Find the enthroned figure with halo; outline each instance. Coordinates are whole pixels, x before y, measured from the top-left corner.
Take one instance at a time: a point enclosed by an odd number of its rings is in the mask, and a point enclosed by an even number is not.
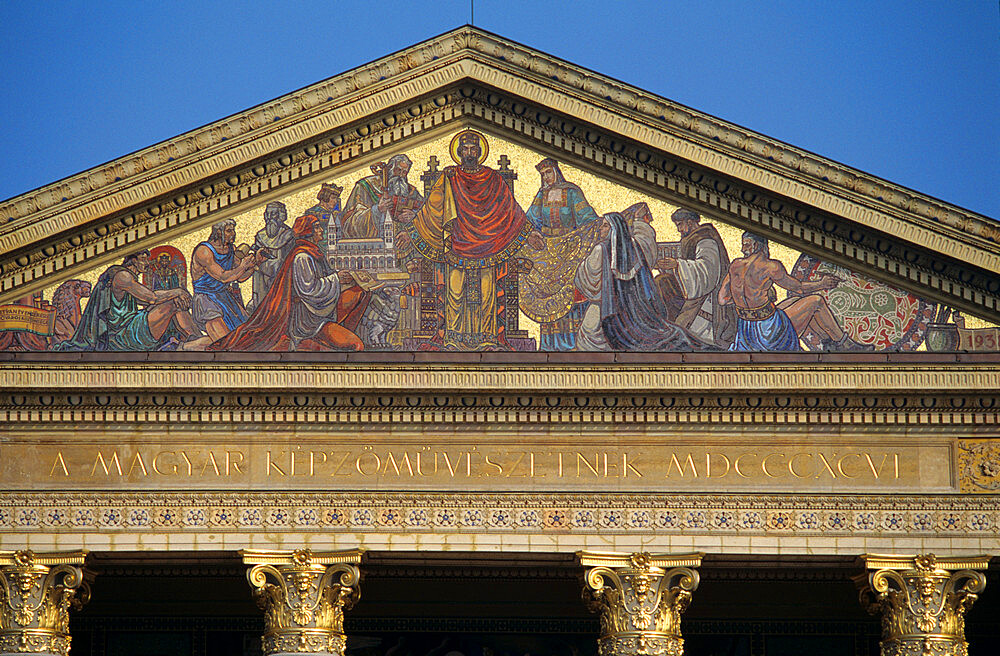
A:
[[[397,246],[410,247],[423,258],[444,266],[444,330],[435,339],[436,346],[458,350],[509,349],[502,318],[506,303],[503,280],[515,266],[531,266],[517,254],[524,248],[538,249],[544,247],[544,241],[515,199],[509,186],[497,171],[484,165],[489,149],[486,137],[478,131],[466,129],[456,135],[450,142],[450,153],[456,165],[446,167],[432,186],[423,206],[413,217],[411,227],[397,238]]]

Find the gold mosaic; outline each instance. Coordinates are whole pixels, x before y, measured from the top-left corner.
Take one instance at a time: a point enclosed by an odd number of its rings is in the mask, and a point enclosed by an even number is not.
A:
[[[350,170],[280,198],[286,213],[283,248],[268,249],[256,241],[264,226],[264,206],[235,216],[235,233],[211,247],[220,268],[192,267],[196,248],[205,256],[209,229],[192,232],[155,247],[145,271],[132,264],[131,278],[147,291],[115,288],[115,302],[97,293],[102,266],[78,277],[94,291],[88,296],[63,284],[47,287],[32,308],[0,308],[0,349],[167,350],[180,348],[247,351],[278,350],[681,350],[998,350],[998,328],[778,244],[750,242],[751,258],[743,257],[743,231],[710,217],[675,223],[670,217],[679,207],[563,163],[537,170],[543,155],[494,135],[465,130],[397,152],[387,152],[379,165]],[[328,282],[312,281],[325,290],[303,298],[302,286],[306,269]],[[308,211],[319,215],[326,232],[296,225],[296,219]],[[316,197],[332,184],[339,195],[325,210]],[[260,261],[232,280],[245,251]],[[407,176],[399,177],[397,154],[413,162]],[[479,150],[473,159],[459,163],[463,150]],[[281,267],[293,249],[300,263]],[[88,303],[100,298],[105,307],[88,311]],[[422,183],[424,172],[433,172],[431,184]],[[127,285],[128,274],[113,283]],[[304,240],[321,248],[297,245]]]

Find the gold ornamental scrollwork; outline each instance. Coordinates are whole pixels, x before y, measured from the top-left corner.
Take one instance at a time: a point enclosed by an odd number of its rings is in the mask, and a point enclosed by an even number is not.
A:
[[[681,616],[688,606],[700,580],[696,567],[700,566],[703,554],[671,554],[578,552],[580,564],[589,568],[585,575],[584,601],[592,611],[600,614],[601,631],[598,642],[599,656],[681,656],[684,652],[681,630]]]
[[[307,548],[293,551],[241,550],[244,564],[253,565],[246,573],[257,603],[265,613],[265,631],[262,637],[262,647],[264,655],[309,653],[343,655],[347,644],[343,628],[343,612],[353,607],[360,597],[360,563],[363,552],[359,550],[328,552],[313,552]]]
[[[881,642],[881,656],[968,656],[968,644],[965,638],[965,614],[985,587],[986,579],[982,571],[988,567],[989,556],[938,558],[932,553],[914,556],[866,555],[860,558],[868,573],[855,577],[862,606],[871,614],[881,614],[882,633]]]
[[[87,551],[36,553],[30,550],[0,552],[0,654],[25,653],[67,656],[70,649],[69,610],[81,608],[90,598],[90,574],[82,568],[87,555]]]
[[[976,493],[996,493],[1000,488],[1000,440],[959,440],[958,444],[960,492]]]

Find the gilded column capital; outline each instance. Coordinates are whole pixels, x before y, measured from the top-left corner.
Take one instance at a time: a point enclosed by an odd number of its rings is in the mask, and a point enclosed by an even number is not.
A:
[[[982,570],[987,568],[990,556],[940,558],[932,554],[910,556],[865,554],[858,562],[868,571],[855,577],[862,606],[871,614],[881,614],[882,633],[881,656],[966,656],[968,652],[964,623],[966,610],[973,604],[985,587],[986,580]]]
[[[585,575],[584,601],[592,611],[600,614],[601,630],[598,645],[600,656],[682,656],[683,640],[680,627],[681,615],[687,608],[700,581],[696,567],[700,566],[703,557],[701,553],[679,554],[619,553],[585,552],[577,553],[580,564],[587,568]]]
[[[89,600],[91,574],[82,568],[88,551],[36,553],[30,550],[15,551],[0,551],[0,654],[51,654],[57,656],[67,656],[70,649],[69,608],[78,609]]]
[[[243,564],[251,565],[246,576],[253,589],[256,602],[265,612],[265,632],[261,639],[264,655],[305,653],[343,656],[347,640],[343,630],[343,611],[353,606],[360,597],[359,585],[361,573],[357,565],[361,562],[362,550],[314,552],[307,548],[293,551],[242,550]]]

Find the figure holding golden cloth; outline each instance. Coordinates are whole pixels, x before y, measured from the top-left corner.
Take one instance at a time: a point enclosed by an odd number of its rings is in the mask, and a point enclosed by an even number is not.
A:
[[[525,315],[540,324],[540,351],[569,351],[575,348],[575,333],[581,319],[584,305],[575,297],[573,280],[579,264],[593,248],[599,239],[599,217],[590,205],[579,186],[566,180],[557,162],[549,157],[540,161],[536,166],[541,178],[541,186],[527,212],[528,218],[544,238],[545,247],[539,251],[529,252],[533,265],[531,272],[520,280],[520,306]]]

